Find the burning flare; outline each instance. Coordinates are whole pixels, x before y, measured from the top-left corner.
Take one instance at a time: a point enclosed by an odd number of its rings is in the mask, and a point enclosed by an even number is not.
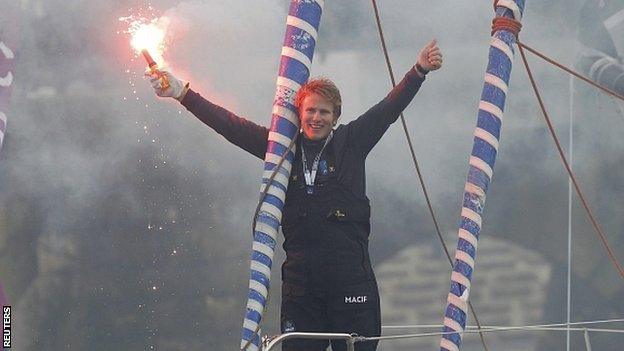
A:
[[[132,38],[130,43],[137,53],[137,54],[141,53],[145,50],[150,54],[158,61],[162,63],[164,62],[163,55],[165,47],[165,29],[158,26],[156,18],[150,23],[141,23],[138,21],[134,21],[130,23],[129,34],[130,32]]]
[[[132,16],[118,18],[119,20],[128,23],[128,29],[124,32],[130,34],[131,38],[130,44],[135,51],[137,55],[142,55],[145,59],[152,74],[158,74],[158,61],[162,66],[165,62],[163,56],[166,45],[165,37],[167,25],[170,21],[165,17],[155,17],[151,19],[141,16]],[[160,74],[161,82],[161,88],[166,89],[170,86],[166,76]]]

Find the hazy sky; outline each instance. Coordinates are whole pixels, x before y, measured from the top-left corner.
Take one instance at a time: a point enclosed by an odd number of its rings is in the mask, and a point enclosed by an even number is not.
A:
[[[147,2],[119,0],[102,2],[46,0],[22,0],[22,36],[5,144],[0,154],[0,183],[5,195],[29,194],[40,200],[46,214],[45,223],[58,241],[68,240],[63,229],[85,220],[85,203],[96,204],[114,191],[150,225],[155,223],[177,231],[172,222],[179,210],[200,223],[208,223],[204,209],[184,207],[198,199],[210,199],[202,205],[217,209],[226,232],[247,252],[251,218],[256,202],[262,168],[260,161],[234,147],[196,119],[174,100],[157,98],[143,76],[144,62],[134,58],[126,36],[117,32],[125,27],[118,19],[147,6]],[[458,1],[386,0],[378,3],[395,75],[399,80],[414,63],[420,48],[435,37],[445,57],[442,69],[429,75],[405,115],[429,191],[445,232],[456,229],[486,62],[492,16],[492,1]],[[151,1],[156,12],[171,19],[165,58],[174,74],[191,82],[191,88],[224,107],[259,124],[269,125],[288,2],[283,0],[227,1],[207,0],[185,1]],[[503,226],[537,208],[567,213],[567,178],[548,134],[518,55],[514,62],[497,165],[486,208],[486,226],[483,233],[522,232],[522,228]],[[328,76],[336,82],[343,96],[343,124],[355,118],[384,97],[391,88],[369,0],[327,0],[311,76]],[[373,256],[387,257],[389,250],[403,244],[398,240],[435,240],[400,123],[394,124],[371,154],[367,162],[368,190],[373,206],[373,228],[398,231],[399,235],[373,234]],[[608,183],[599,183],[588,173],[580,175],[580,182],[588,187],[600,216],[607,219],[617,215],[608,205],[622,200],[622,169],[614,165],[624,146],[620,136],[624,121],[612,100],[602,99],[597,112],[578,114],[577,123],[588,123],[580,132],[581,138],[594,136],[575,152],[575,167],[589,170],[607,165],[613,172]],[[581,0],[563,1],[528,1],[521,37],[522,41],[571,66],[576,53],[574,22]],[[567,145],[569,109],[569,79],[563,72],[531,57],[531,64],[562,142]],[[554,237],[558,244],[565,238],[564,217],[557,217],[557,225],[547,221],[527,226]],[[197,189],[171,188],[183,179],[203,185]],[[622,229],[606,223],[610,236]],[[165,211],[151,214],[149,202]],[[592,245],[593,233],[588,232],[584,244]],[[559,246],[553,256],[564,257],[564,248]],[[407,229],[412,228],[422,236],[417,239]],[[535,243],[518,241],[526,247],[535,247]],[[192,198],[183,206],[178,198]],[[554,197],[543,196],[546,190],[554,192]],[[208,237],[216,229],[205,228]]]

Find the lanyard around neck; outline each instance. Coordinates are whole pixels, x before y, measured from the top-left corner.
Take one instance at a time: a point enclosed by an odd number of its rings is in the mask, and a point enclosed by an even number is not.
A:
[[[302,142],[302,160],[304,176],[307,187],[313,187],[314,185],[317,172],[321,156],[325,148],[333,136],[333,130],[332,130],[326,140],[323,146],[319,152],[316,156],[313,162],[311,170],[309,170],[307,166],[307,162],[305,152],[305,148]]]

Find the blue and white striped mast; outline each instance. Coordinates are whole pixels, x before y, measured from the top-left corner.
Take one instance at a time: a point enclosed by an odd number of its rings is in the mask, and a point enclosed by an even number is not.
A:
[[[291,0],[286,26],[286,30],[282,49],[268,142],[261,187],[262,193],[285,152],[287,154],[281,166],[267,190],[260,205],[254,229],[254,238],[251,256],[249,290],[242,333],[241,348],[247,351],[255,351],[261,348],[260,326],[269,293],[272,263],[287,190],[290,173],[296,149],[287,150],[299,131],[299,122],[298,113],[294,103],[295,96],[300,87],[308,80],[324,4],[324,0]]]
[[[7,114],[9,109],[14,79],[13,71],[16,66],[16,55],[19,42],[20,16],[21,15],[20,2],[2,2],[2,11],[0,13],[0,22],[2,25],[2,34],[0,37],[0,151],[2,148],[7,126]],[[2,282],[0,280],[0,306],[9,305],[8,299],[4,293]]]
[[[474,133],[473,147],[469,163],[469,170],[464,191],[458,241],[445,314],[443,331],[448,334],[442,336],[439,348],[443,351],[459,351],[462,335],[465,328],[468,311],[468,302],[472,276],[474,269],[479,235],[482,225],[482,216],[485,204],[487,190],[491,180],[498,150],[505,103],[514,54],[513,46],[516,42],[516,34],[504,26],[492,33],[485,79],[478,111],[477,126]],[[525,0],[498,0],[495,5],[496,19],[505,18],[520,22],[524,8]]]

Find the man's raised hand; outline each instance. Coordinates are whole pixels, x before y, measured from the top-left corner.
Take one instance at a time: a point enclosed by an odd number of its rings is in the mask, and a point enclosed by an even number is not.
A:
[[[153,72],[151,71],[146,72],[146,75],[149,79],[152,86],[156,94],[161,97],[172,97],[180,101],[184,98],[188,89],[189,83],[185,81],[179,79],[174,76],[169,72],[164,70],[157,70]],[[161,83],[164,76],[169,81],[169,86],[164,89]]]
[[[418,56],[416,65],[420,67],[424,72],[419,70],[421,74],[426,74],[427,72],[439,69],[442,65],[442,54],[439,47],[437,45],[437,41],[434,39],[422,48]]]

